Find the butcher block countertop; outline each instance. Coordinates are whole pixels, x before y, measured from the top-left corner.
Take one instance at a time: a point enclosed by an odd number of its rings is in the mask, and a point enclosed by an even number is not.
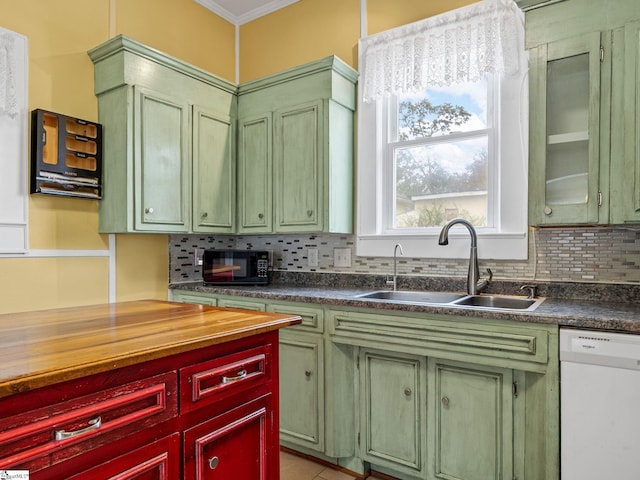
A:
[[[301,319],[297,316],[151,300],[116,303],[0,315],[0,397],[114,369],[239,339],[300,323]]]

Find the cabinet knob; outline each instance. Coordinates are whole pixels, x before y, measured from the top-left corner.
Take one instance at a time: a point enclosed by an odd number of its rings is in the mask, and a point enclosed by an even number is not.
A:
[[[450,402],[449,398],[447,396],[443,396],[441,400],[442,405],[446,407],[448,407]]]
[[[404,389],[404,395],[408,397],[409,396],[412,394],[412,390],[408,387]]]
[[[264,214],[263,213],[259,213],[258,216],[259,219],[263,219],[264,218]]]
[[[219,459],[216,455],[208,460],[209,468],[212,470],[216,469],[219,463]]]
[[[152,214],[154,211],[155,210],[151,207],[149,207],[145,209],[145,213],[150,214]]]
[[[307,213],[308,217],[312,217],[313,213],[313,210],[309,209],[308,211],[307,209]]]
[[[311,371],[307,370],[305,372],[305,376],[308,377],[310,377],[312,373]]]
[[[552,213],[552,208],[549,206],[545,206],[543,211],[545,215],[551,215]]]
[[[203,217],[201,218],[207,218],[208,216],[208,212],[203,212],[201,216]]]

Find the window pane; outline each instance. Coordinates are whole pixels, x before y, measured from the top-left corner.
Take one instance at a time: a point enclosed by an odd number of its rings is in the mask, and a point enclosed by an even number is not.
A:
[[[487,226],[488,157],[488,137],[484,135],[464,140],[394,148],[395,196],[394,228],[434,227],[443,225],[452,218],[459,217],[467,219],[475,226]]]
[[[457,84],[435,88],[431,88],[420,94],[404,96],[398,99],[398,120],[397,124],[398,140],[403,141],[435,136],[445,135],[457,132],[468,132],[487,128],[487,95],[488,81],[486,75],[477,82]]]

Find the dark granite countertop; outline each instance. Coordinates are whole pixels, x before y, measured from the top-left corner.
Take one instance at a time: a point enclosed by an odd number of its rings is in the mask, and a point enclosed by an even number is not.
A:
[[[324,282],[320,285],[309,285],[305,282],[275,283],[268,286],[206,286],[199,282],[172,284],[169,288],[204,293],[238,296],[259,299],[311,303],[337,307],[367,308],[401,313],[407,312],[462,316],[470,319],[474,318],[508,320],[529,323],[535,323],[640,334],[640,297],[636,286],[623,286],[619,288],[578,285],[561,286],[548,284],[538,285],[545,301],[532,311],[504,310],[448,305],[422,305],[356,298],[361,294],[377,290],[384,290],[379,281],[371,284],[343,285],[339,278],[334,282]],[[464,286],[440,281],[438,285],[411,289],[422,290],[464,292]],[[492,284],[491,294],[515,295],[519,289],[509,282]],[[567,289],[576,296],[589,298],[567,298]],[[544,295],[554,292],[558,297]],[[403,285],[401,289],[410,289]]]

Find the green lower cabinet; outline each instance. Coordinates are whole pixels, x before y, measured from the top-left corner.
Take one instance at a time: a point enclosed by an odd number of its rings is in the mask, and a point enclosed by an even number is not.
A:
[[[369,469],[404,480],[559,480],[559,387],[558,326],[550,325],[405,312],[385,313],[371,309],[336,309],[316,304],[274,301],[246,297],[171,290],[171,299],[179,301],[300,315],[303,323],[280,330],[280,436],[282,445],[360,473]]]
[[[321,452],[324,450],[324,363],[323,340],[321,335],[298,332],[281,331],[279,345],[280,361],[280,434],[283,441]]]
[[[427,478],[470,480],[513,480],[513,375],[511,370],[492,367],[488,368],[472,364],[429,359],[428,365],[429,391],[429,415],[427,428],[429,437],[429,473]]]
[[[212,306],[217,306],[217,298],[205,294],[203,295],[195,293],[180,292],[173,289],[171,297],[171,300],[177,302],[197,304]]]
[[[360,452],[363,459],[374,465],[390,468],[393,473],[400,472],[405,479],[407,474],[413,478],[422,478],[425,466],[426,426],[426,358],[367,349],[361,349],[359,357],[360,372],[361,412]]]
[[[266,306],[264,302],[257,302],[249,300],[243,299],[239,299],[236,297],[218,297],[217,304],[218,306],[223,307],[235,308],[242,309],[260,311],[266,311]]]

